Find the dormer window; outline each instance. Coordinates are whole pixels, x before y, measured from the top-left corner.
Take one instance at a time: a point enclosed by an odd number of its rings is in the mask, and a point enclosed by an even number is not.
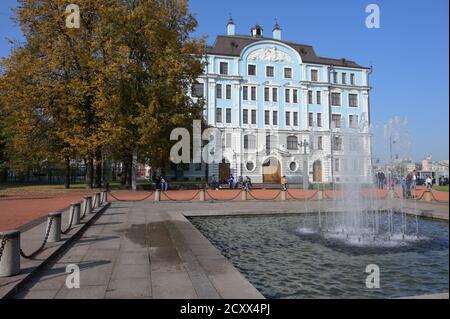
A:
[[[263,31],[262,27],[257,24],[257,25],[254,26],[251,30],[251,35],[254,37],[262,37],[263,35]]]

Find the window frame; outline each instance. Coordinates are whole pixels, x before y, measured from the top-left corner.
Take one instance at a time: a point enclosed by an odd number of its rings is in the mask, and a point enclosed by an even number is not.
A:
[[[252,63],[248,63],[250,64],[247,64],[247,76],[257,76],[257,65]],[[250,74],[250,66],[253,66],[254,68],[254,74]]]
[[[219,74],[222,75],[229,75],[229,62],[225,61],[219,61]],[[226,73],[223,73],[222,70],[222,65],[226,65]]]
[[[288,79],[292,80],[294,76],[293,75],[293,68],[291,67],[283,67],[283,79]],[[290,77],[286,77],[286,70],[290,70]]]

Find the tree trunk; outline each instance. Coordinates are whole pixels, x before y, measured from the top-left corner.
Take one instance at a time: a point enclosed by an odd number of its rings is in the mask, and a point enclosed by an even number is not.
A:
[[[96,165],[95,176],[96,174],[95,181],[95,187],[97,188],[101,188],[102,186],[102,161],[101,150],[97,150],[96,153]]]
[[[86,161],[86,186],[88,189],[92,189],[93,187],[93,179],[94,171],[93,160],[92,158],[88,158]]]
[[[68,158],[66,158],[65,161],[65,183],[64,185],[65,189],[69,189],[70,187],[71,169],[70,163],[70,159]]]

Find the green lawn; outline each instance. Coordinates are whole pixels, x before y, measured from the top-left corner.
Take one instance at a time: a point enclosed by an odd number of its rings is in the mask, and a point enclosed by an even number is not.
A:
[[[433,189],[439,191],[444,191],[448,192],[449,191],[449,187],[448,185],[446,186],[433,186]]]

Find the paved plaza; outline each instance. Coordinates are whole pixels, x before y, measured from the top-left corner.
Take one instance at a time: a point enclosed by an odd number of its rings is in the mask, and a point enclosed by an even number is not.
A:
[[[311,202],[297,201],[269,201],[189,202],[115,201],[87,225],[84,233],[53,261],[47,264],[15,292],[7,296],[13,298],[242,298],[264,298],[247,280],[185,217],[194,216],[246,214],[299,213],[316,210],[333,208],[333,201],[315,201]],[[408,201],[403,208],[410,213],[418,212],[422,215],[448,219],[448,205]],[[80,289],[67,289],[65,282],[67,277],[66,268],[67,264],[77,264],[80,268]],[[36,238],[43,230],[44,224],[40,224],[23,234],[23,249],[36,245]],[[0,293],[5,290],[12,279],[0,278]],[[376,203],[381,207],[390,205],[389,200],[380,200]],[[35,264],[45,260],[45,250]],[[34,232],[34,236],[27,235]]]

